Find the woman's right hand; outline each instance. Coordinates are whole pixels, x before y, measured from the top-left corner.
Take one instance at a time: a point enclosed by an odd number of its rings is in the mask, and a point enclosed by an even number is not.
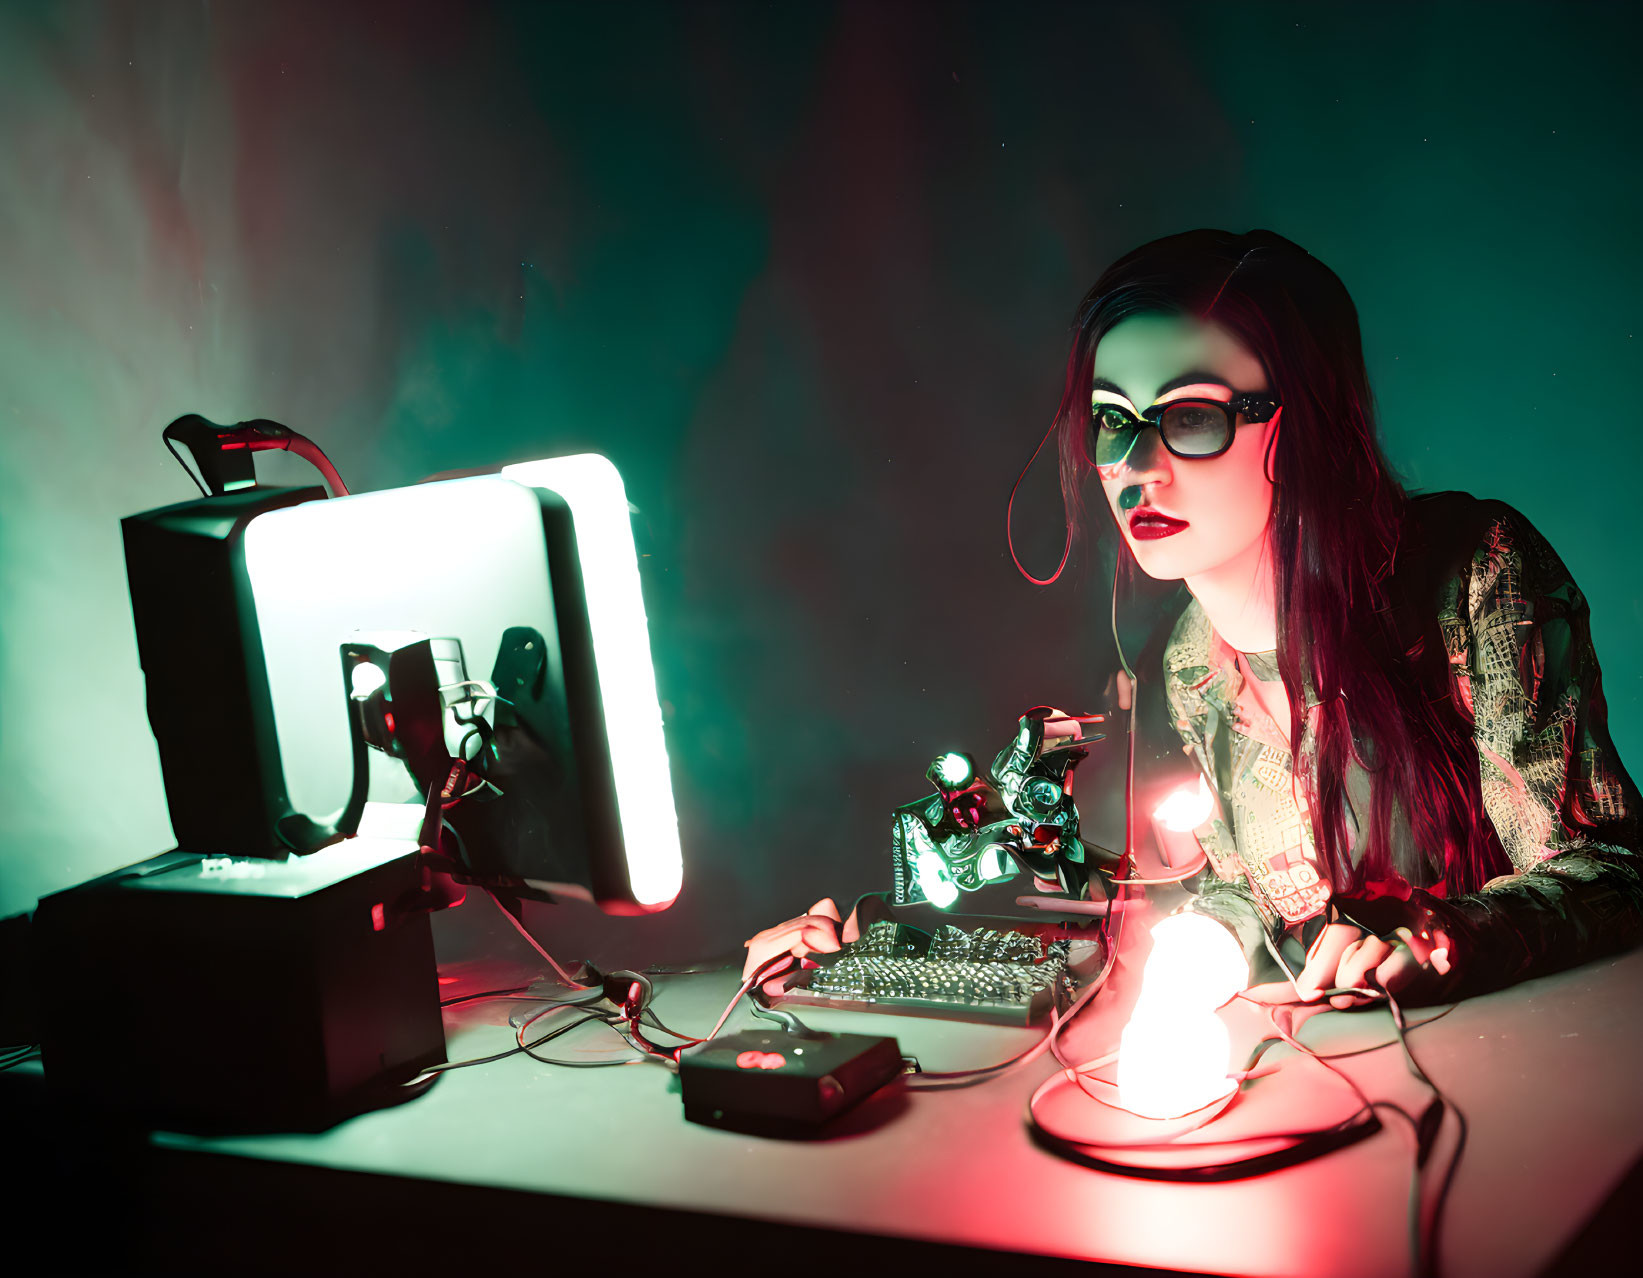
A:
[[[854,911],[848,921],[842,921],[838,907],[831,898],[824,898],[812,906],[807,913],[760,932],[745,942],[748,953],[742,975],[744,982],[764,964],[784,954],[788,961],[772,964],[764,974],[763,987],[766,994],[774,995],[780,992],[782,984],[781,976],[808,953],[837,951],[842,943],[849,943],[859,939],[859,929]]]

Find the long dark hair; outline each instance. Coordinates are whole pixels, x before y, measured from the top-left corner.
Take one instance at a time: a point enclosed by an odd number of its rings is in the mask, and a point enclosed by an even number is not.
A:
[[[1293,242],[1266,229],[1233,234],[1207,228],[1161,238],[1129,252],[1107,269],[1079,305],[1057,423],[1063,496],[1073,538],[1083,533],[1082,486],[1093,464],[1088,448],[1093,355],[1103,334],[1136,313],[1189,315],[1221,325],[1261,360],[1284,414],[1267,473],[1276,483],[1272,513],[1278,667],[1291,704],[1290,740],[1298,745],[1295,772],[1304,790],[1316,844],[1336,891],[1351,896],[1396,873],[1416,884],[1427,878],[1422,866],[1394,864],[1391,830],[1395,802],[1407,813],[1415,846],[1450,894],[1475,891],[1491,876],[1510,869],[1482,805],[1476,753],[1452,711],[1420,685],[1398,639],[1389,588],[1410,499],[1381,450],[1355,306],[1336,273]],[[1345,771],[1354,756],[1371,775],[1369,841],[1358,866],[1351,865],[1345,810]],[[1318,704],[1310,768],[1301,754],[1309,685]],[[1120,535],[1118,555],[1131,582],[1139,566]]]

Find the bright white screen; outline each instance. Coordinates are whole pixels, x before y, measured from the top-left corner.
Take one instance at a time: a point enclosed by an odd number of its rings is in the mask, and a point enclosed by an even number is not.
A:
[[[247,527],[244,544],[290,800],[296,810],[321,820],[338,810],[347,798],[351,776],[346,694],[338,649],[356,630],[408,631],[461,639],[470,678],[488,678],[504,630],[511,625],[532,625],[547,636],[556,679],[558,656],[539,500],[531,491],[498,476],[481,476],[306,503],[260,515]],[[372,750],[372,799],[415,802],[415,788],[402,764]]]
[[[512,465],[502,472],[521,483],[556,493],[570,506],[576,531],[587,608],[596,654],[599,684],[609,740],[615,747],[611,760],[630,879],[636,899],[650,905],[673,901],[682,883],[682,856],[650,643],[627,499],[619,473],[609,460],[595,453]]]
[[[410,631],[462,640],[469,678],[488,678],[505,628],[532,625],[548,639],[549,678],[562,677],[537,488],[558,493],[570,507],[577,537],[609,740],[619,744],[611,760],[631,885],[638,902],[662,906],[676,898],[682,880],[682,856],[627,501],[617,470],[603,456],[583,455],[511,466],[503,476],[482,476],[314,502],[264,514],[249,524],[244,541],[289,794],[294,809],[321,820],[343,806],[351,776],[346,703],[338,647],[356,631]],[[372,750],[372,799],[416,801],[415,791],[402,765]]]

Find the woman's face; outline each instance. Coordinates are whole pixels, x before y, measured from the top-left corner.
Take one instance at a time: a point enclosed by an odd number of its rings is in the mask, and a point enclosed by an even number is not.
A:
[[[1154,579],[1190,579],[1236,561],[1263,543],[1272,506],[1272,488],[1264,469],[1267,446],[1280,424],[1281,410],[1267,423],[1250,423],[1239,415],[1231,447],[1219,456],[1203,459],[1179,459],[1164,447],[1157,428],[1143,428],[1128,456],[1112,465],[1096,467],[1114,519],[1141,568]],[[1092,404],[1116,403],[1137,417],[1154,404],[1182,398],[1210,398],[1225,402],[1240,394],[1270,390],[1260,361],[1220,326],[1188,316],[1141,314],[1125,319],[1102,336],[1094,355]],[[1138,537],[1131,520],[1153,509],[1187,525],[1165,537]]]

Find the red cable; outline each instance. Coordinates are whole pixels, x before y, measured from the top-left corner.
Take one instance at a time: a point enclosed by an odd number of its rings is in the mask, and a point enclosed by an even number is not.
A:
[[[307,460],[319,470],[324,478],[334,497],[344,497],[350,494],[336,469],[321,449],[305,436],[292,432],[288,444],[288,449]]]
[[[1006,532],[1009,551],[1017,569],[1032,583],[1040,586],[1053,584],[1059,577],[1068,560],[1072,535],[1069,522],[1061,560],[1052,576],[1042,580],[1035,577],[1024,568],[1014,551],[1011,527],[1014,497],[1021,481],[1035,460],[1049,436],[1057,426],[1053,420],[1051,425],[1013,485],[1007,505]]]

